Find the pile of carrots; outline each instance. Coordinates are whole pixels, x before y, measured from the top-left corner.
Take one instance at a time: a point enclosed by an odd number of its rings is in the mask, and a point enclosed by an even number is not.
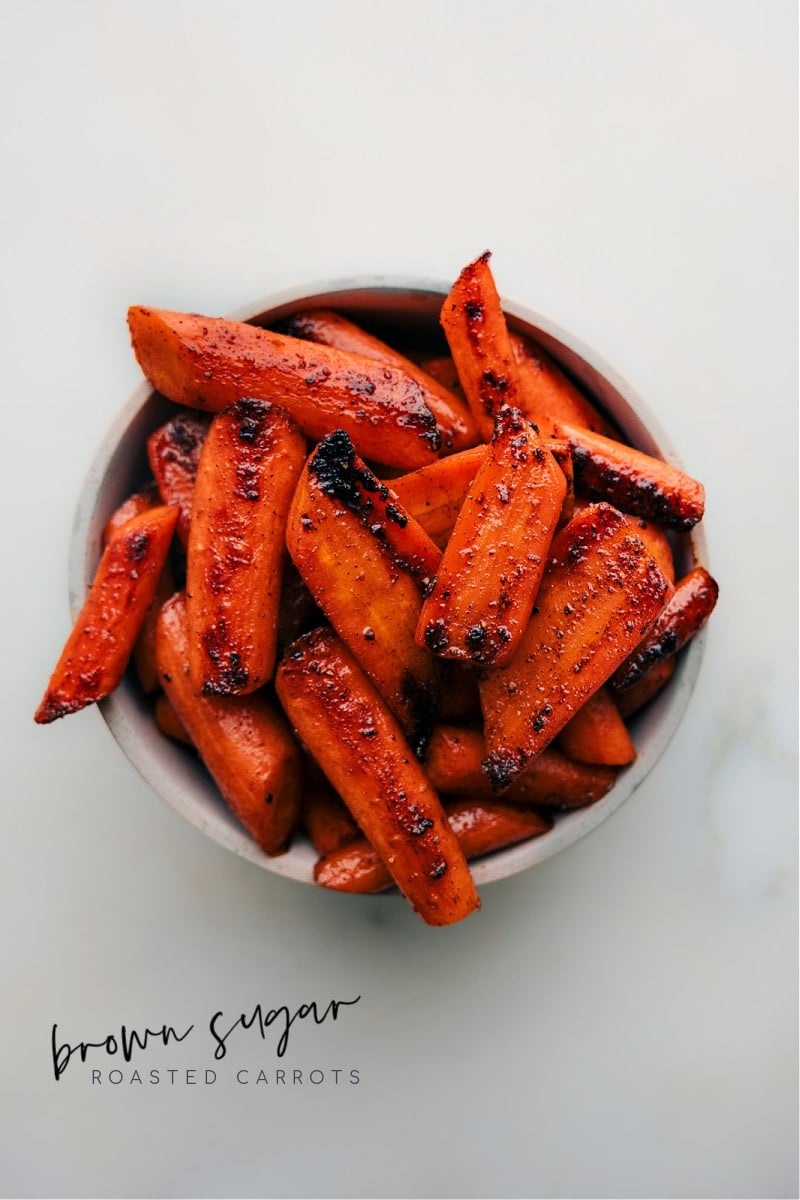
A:
[[[594,405],[535,344],[508,330],[486,253],[462,270],[440,313],[451,355],[413,362],[336,312],[300,311],[276,329],[140,307],[128,311],[133,350],[151,386],[181,408],[147,441],[152,477],[110,518],[98,572],[34,719],[43,724],[104,698],[118,685],[131,659],[160,729],[197,750],[226,802],[267,855],[282,853],[301,824],[320,855],[314,877],[325,887],[365,893],[396,885],[428,924],[452,924],[481,905],[466,859],[548,832],[559,812],[591,804],[605,795],[636,754],[625,721],[670,680],[678,651],[704,623],[717,601],[717,584],[701,566],[676,582],[670,536],[684,534],[704,515],[703,486],[676,468],[626,445]]]

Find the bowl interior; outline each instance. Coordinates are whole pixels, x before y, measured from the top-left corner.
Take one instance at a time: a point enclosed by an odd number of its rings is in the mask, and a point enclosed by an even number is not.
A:
[[[194,754],[160,734],[153,721],[152,708],[130,671],[117,691],[98,707],[123,751],[155,791],[192,824],[221,845],[265,869],[311,884],[316,854],[305,838],[299,836],[286,854],[272,858],[265,855],[243,830],[221,799],[209,775]],[[699,670],[704,640],[702,632],[683,652],[671,682],[630,724],[638,759],[621,773],[613,789],[595,805],[560,816],[548,834],[473,862],[472,871],[478,885],[505,878],[546,859],[590,832],[630,796],[659,759],[684,713]],[[103,526],[117,507],[147,477],[146,438],[177,409],[142,383],[122,409],[103,440],[84,484],[75,518],[70,559],[70,602],[73,619],[77,616],[99,562]],[[437,320],[447,285],[372,277],[345,281],[279,294],[232,315],[266,326],[306,307],[334,308],[403,351],[448,352]],[[618,374],[575,338],[540,315],[508,302],[504,307],[511,327],[538,340],[570,377],[585,390],[628,439],[644,451],[680,465],[669,439],[644,403]],[[701,527],[673,540],[678,576],[707,559]]]

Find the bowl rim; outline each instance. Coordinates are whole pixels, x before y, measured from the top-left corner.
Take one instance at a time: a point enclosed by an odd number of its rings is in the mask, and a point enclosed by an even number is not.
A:
[[[207,792],[216,790],[205,769],[189,762],[187,752],[158,734],[152,755],[143,736],[144,702],[128,676],[114,693],[97,705],[108,728],[130,762],[155,792],[195,828],[228,850],[277,875],[313,884],[313,866],[317,856],[307,839],[297,840],[286,854],[272,858],[263,853],[217,796],[211,808],[198,802],[193,785],[205,776]],[[703,628],[682,652],[670,684],[648,705],[647,737],[633,764],[623,769],[607,795],[588,807],[559,814],[550,832],[475,860],[470,865],[477,887],[509,877],[548,859],[591,833],[631,797],[661,758],[685,714],[698,677],[707,638]],[[146,379],[138,385],[110,423],[93,456],[79,496],[71,532],[68,571],[70,612],[74,621],[83,603],[100,554],[101,486],[110,478],[132,424],[157,397]],[[560,351],[582,362],[622,400],[631,418],[624,432],[637,423],[665,460],[680,468],[681,459],[657,416],[623,376],[577,336],[535,310],[501,296],[502,308],[516,326],[531,329],[558,360]],[[230,313],[229,320],[256,321],[269,315],[273,321],[300,304],[308,307],[347,293],[355,306],[357,293],[378,293],[386,297],[445,298],[452,285],[441,280],[409,276],[368,274],[316,281],[271,293]],[[708,566],[707,544],[702,522],[685,537],[692,562]]]

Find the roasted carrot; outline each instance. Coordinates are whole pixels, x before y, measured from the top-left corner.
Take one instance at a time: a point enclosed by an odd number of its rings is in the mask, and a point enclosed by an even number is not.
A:
[[[676,669],[676,658],[672,656],[657,663],[644,674],[639,681],[623,692],[614,693],[617,706],[623,719],[627,720],[654,698],[671,679]]]
[[[154,483],[146,485],[126,498],[111,515],[106,524],[103,531],[103,546],[105,547],[117,531],[135,517],[162,504],[156,484]]]
[[[362,836],[358,826],[344,803],[324,778],[319,781],[307,784],[302,805],[302,823],[314,848],[321,857]]]
[[[415,519],[438,546],[443,547],[448,540],[471,483],[488,452],[488,447],[482,445],[447,457],[420,469],[392,480],[390,484],[406,511]]]
[[[227,697],[198,695],[188,673],[189,652],[185,597],[178,592],[161,610],[157,626],[157,657],[162,685],[181,722],[229,807],[261,848],[269,856],[283,852],[299,815],[302,780],[300,753],[282,714],[263,694]]]
[[[209,421],[208,416],[181,411],[148,437],[147,447],[148,459],[164,503],[178,505],[179,515],[176,531],[185,547],[188,541],[197,469],[202,448],[208,431]]]
[[[556,809],[569,809],[587,806],[602,798],[612,787],[618,773],[614,769],[570,761],[563,753],[551,746],[544,750],[517,778],[502,798],[505,803],[532,805]],[[434,729],[425,760],[425,768],[434,789],[441,793],[458,793],[487,798],[493,795],[491,783],[483,765],[487,755],[485,738],[481,731],[442,724]]]
[[[502,405],[521,408],[522,400],[517,364],[514,356],[504,315],[489,263],[491,255],[488,251],[463,269],[443,304],[440,318],[464,392],[480,433],[487,442],[491,439],[496,413]]]
[[[192,741],[185,727],[168,697],[162,692],[157,697],[154,710],[154,715],[156,724],[161,733],[173,740],[192,746]]]
[[[631,516],[631,520],[636,536],[639,537],[653,557],[657,565],[670,584],[675,582],[675,571],[673,554],[669,537],[665,529],[650,519]],[[583,497],[576,497],[574,505],[575,513],[582,511],[593,502]]]
[[[103,554],[86,600],[63,650],[35,716],[36,723],[44,724],[80,709],[109,695],[121,680],[148,609],[154,598],[177,518],[177,509],[162,506],[145,511],[123,525],[112,537]]]
[[[552,823],[535,811],[509,807],[495,802],[477,801],[473,798],[466,798],[445,804],[445,813],[465,855],[469,859],[549,832]],[[349,893],[366,894],[384,890],[393,884],[391,875],[370,843],[363,837],[328,853],[315,866],[315,881],[322,886]]]
[[[594,406],[566,376],[545,351],[530,338],[511,332],[510,340],[519,375],[521,394],[520,406],[527,417],[536,423],[543,437],[549,436],[554,430],[555,424],[562,421],[579,427],[583,427],[605,434],[611,434],[611,429]]]
[[[361,455],[378,462],[411,470],[435,459],[440,443],[435,419],[427,405],[427,393],[416,381],[386,364],[238,322],[140,307],[130,308],[128,319],[134,351],[142,370],[155,389],[175,402],[210,412],[218,411],[245,397],[271,401],[284,407],[311,438],[320,439],[337,427],[348,430]]]
[[[702,519],[704,511],[704,490],[701,484],[670,464],[596,433],[565,423],[557,423],[555,433],[569,442],[572,454],[576,491],[594,500],[605,500],[624,511],[679,531],[687,531]]]
[[[400,726],[353,657],[330,629],[321,628],[299,639],[283,658],[276,676],[276,689],[281,703],[304,744],[317,761],[413,907],[427,924],[444,925],[460,920],[479,907],[479,898],[462,852],[422,768],[406,744]]]
[[[282,330],[295,337],[343,350],[388,364],[417,382],[425,392],[427,404],[436,419],[442,450],[448,453],[474,446],[478,440],[477,428],[467,405],[438,381],[409,359],[343,316],[330,310],[316,309],[296,313],[282,324]]]
[[[492,443],[472,483],[442,557],[433,588],[423,604],[417,629],[417,642],[439,656],[486,665],[508,663],[515,652],[531,614],[566,491],[565,477],[533,427],[518,410],[502,406],[497,412]]]
[[[601,687],[592,695],[566,724],[558,737],[558,745],[570,759],[586,763],[614,766],[622,766],[634,762],[636,751],[627,728],[607,687]]]
[[[381,488],[357,457],[347,435],[342,430],[321,441],[310,457],[300,479],[290,509],[285,536],[289,552],[313,597],[394,713],[416,751],[425,747],[440,699],[437,668],[434,658],[415,644],[414,636],[422,602],[422,591],[408,565],[408,556],[397,552],[397,542],[390,548],[387,540],[411,532],[410,519],[404,525],[392,520],[372,521],[376,509],[365,506],[362,486]]]
[[[515,656],[507,667],[487,669],[480,685],[488,751],[486,765],[495,790],[502,791],[542,750],[594,692],[607,680],[642,638],[666,602],[669,586],[628,520],[612,506],[600,503],[583,511],[561,530],[552,544],[548,567],[537,594],[536,609]]]
[[[306,446],[299,428],[284,410],[265,401],[240,400],[214,418],[205,441],[198,466],[187,555],[187,607],[190,673],[195,687],[205,694],[228,695],[251,693],[271,678],[275,664],[287,510],[305,460]]]
[[[613,675],[612,685],[616,692],[623,692],[641,680],[649,670],[659,662],[674,655],[704,626],[716,604],[719,590],[716,582],[704,567],[696,567],[678,582],[672,596],[647,635]]]

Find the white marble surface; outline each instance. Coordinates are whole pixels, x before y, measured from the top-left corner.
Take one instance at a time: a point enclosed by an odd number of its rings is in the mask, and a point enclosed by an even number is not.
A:
[[[419,3],[143,3],[33,3],[0,7],[3,282],[3,731],[6,777],[0,875],[4,961],[0,1184],[3,1196],[780,1197],[797,1195],[796,660],[796,10],[790,2]],[[40,730],[30,718],[67,631],[66,564],[73,507],[97,441],[138,378],[123,320],[131,301],[223,313],[282,286],[363,271],[450,277],[488,245],[503,294],[550,315],[614,363],[656,411],[709,493],[707,534],[721,593],[701,678],[686,720],[660,765],[626,806],[586,841],[525,875],[486,890],[482,914],[449,931],[428,931],[398,902],[334,897],[269,876],[200,838],[138,780],[93,710]],[[180,1048],[151,1046],[131,1066],[162,1071],[161,1084],[108,1084],[106,1054],[52,1077],[49,1037],[54,1021],[65,1041],[100,1040],[120,1026],[197,1026]],[[213,1064],[209,1017],[362,995],[335,1025],[295,1026],[284,1061],[252,1031],[232,1034],[228,1058]],[[216,1066],[216,1084],[169,1083],[164,1072]],[[274,1071],[303,1070],[303,1085],[279,1085]]]

